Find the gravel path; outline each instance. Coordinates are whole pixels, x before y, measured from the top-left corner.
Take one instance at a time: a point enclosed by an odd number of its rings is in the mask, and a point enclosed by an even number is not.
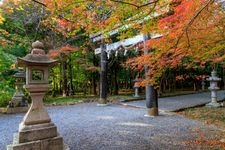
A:
[[[159,105],[159,109],[163,111],[167,111],[171,112],[179,110],[186,108],[202,105],[209,103],[211,101],[210,96],[210,92],[202,92],[204,93],[193,94],[178,96],[171,97],[159,98],[158,105]],[[122,104],[126,104],[128,105],[137,107],[146,108],[146,101],[144,100],[140,100],[142,101],[136,101],[124,103]],[[223,89],[222,91],[218,91],[218,100],[221,100],[225,98],[225,92]]]
[[[184,144],[184,142],[194,138],[198,135],[193,131],[197,128],[204,130],[216,130],[216,128],[212,126],[206,126],[202,123],[184,118],[183,117],[169,114],[161,114],[160,116],[152,118],[144,117],[145,109],[128,107],[119,105],[112,105],[104,107],[97,107],[95,103],[88,103],[86,104],[82,104],[66,106],[61,106],[49,107],[48,110],[53,122],[57,125],[60,134],[72,150],[150,150],[148,149],[157,150],[167,150],[206,149],[198,145],[195,147],[191,147]],[[0,150],[4,150],[6,145],[10,144],[13,139],[13,133],[17,132],[19,124],[25,114],[4,115],[0,114]],[[207,134],[211,134],[208,131]]]

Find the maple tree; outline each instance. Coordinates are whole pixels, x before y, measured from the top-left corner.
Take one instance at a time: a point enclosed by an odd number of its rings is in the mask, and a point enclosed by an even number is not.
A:
[[[144,24],[139,23],[144,20],[147,22],[145,17],[150,16],[155,12],[154,8],[158,8],[158,9],[168,3],[168,1],[160,0],[162,1],[157,0],[153,1],[139,0],[119,1],[115,0],[108,0],[104,1],[100,0],[94,1],[95,0],[81,1],[72,0],[68,1],[64,1],[58,0],[59,1],[47,0],[41,1],[34,1],[48,8],[47,9],[51,12],[51,16],[47,22],[55,23],[55,30],[61,30],[65,35],[70,36],[74,36],[83,29],[86,35],[94,34],[99,32],[104,33],[104,36],[109,36],[109,32],[113,29],[117,29],[120,33],[126,32],[127,35],[121,37],[124,38],[138,33],[137,32],[136,29],[141,29],[145,26],[151,25],[146,23]],[[129,28],[123,26],[129,23]]]
[[[223,39],[223,34],[220,30],[224,31],[223,22],[223,9],[218,1],[206,0],[192,1],[194,0],[170,0],[148,1],[138,1],[134,0],[128,1],[119,1],[109,0],[103,1],[99,0],[95,1],[90,0],[86,1],[77,1],[73,0],[65,1],[60,1],[44,0],[42,1],[35,1],[48,9],[51,13],[50,17],[46,21],[47,25],[49,22],[53,28],[61,33],[68,38],[72,37],[76,39],[82,36],[86,37],[87,40],[90,35],[97,33],[103,33],[107,42],[112,42],[110,39],[110,31],[116,31],[121,39],[126,38],[141,33],[147,34],[158,33],[162,34],[164,36],[157,39],[149,40],[146,44],[151,51],[150,53],[130,60],[128,63],[134,70],[143,71],[143,66],[149,66],[148,76],[148,80],[143,80],[142,85],[150,84],[157,87],[163,82],[162,78],[166,76],[166,71],[183,66],[188,69],[194,68],[195,69],[207,67],[208,62],[217,63],[223,61],[224,56],[222,54],[224,44]],[[173,76],[183,76],[178,74]],[[217,36],[219,32],[221,36]],[[197,75],[205,75],[206,73]],[[153,16],[157,13],[157,16]]]
[[[66,44],[75,45],[82,51],[86,51],[84,47],[92,47],[89,40],[89,36],[97,33],[101,33],[105,36],[106,42],[113,42],[113,39],[110,39],[111,31],[115,31],[117,36],[122,39],[141,33],[146,34],[159,33],[163,35],[161,38],[149,40],[146,44],[148,49],[151,49],[149,54],[142,55],[129,61],[128,64],[132,64],[132,68],[142,72],[145,65],[150,67],[148,80],[144,80],[143,85],[149,83],[152,85],[159,85],[159,79],[166,76],[166,71],[184,66],[186,68],[203,68],[210,63],[215,63],[223,62],[224,58],[224,11],[219,2],[211,0],[200,0],[196,1],[190,0],[155,0],[150,1],[144,0],[126,0],[122,1],[112,0],[98,1],[91,0],[85,1],[69,0],[65,1],[61,0],[39,0],[25,1],[7,0],[9,8],[12,4],[18,6],[14,13],[8,9],[4,9],[11,16],[15,19],[16,13],[20,14],[24,11],[37,9],[44,13],[44,16],[40,17],[38,25],[45,28],[38,29],[44,33],[37,36],[29,35],[28,37],[44,38],[47,48],[56,49]],[[97,71],[94,65],[86,62],[88,69]],[[48,54],[59,56],[61,51],[52,51]],[[27,9],[33,4],[36,4],[34,8]],[[2,29],[2,36],[6,32]],[[179,77],[183,74],[175,74]],[[81,38],[83,43],[79,43]],[[70,51],[71,55],[75,51]],[[35,29],[33,32],[36,33]],[[35,16],[33,20],[35,21]]]
[[[134,29],[140,29],[142,25],[136,23],[145,17],[153,12],[152,10],[155,6],[158,1],[154,1],[146,3],[146,1],[137,1],[135,0],[127,2],[123,1],[116,1],[112,0],[104,1],[98,0],[100,1],[77,1],[73,0],[69,1],[58,1],[47,0],[43,1],[34,1],[45,7],[51,12],[51,16],[45,21],[48,25],[49,22],[54,29],[61,32],[66,38],[72,37],[76,38],[82,36],[86,36],[88,42],[89,40],[89,36],[98,32],[104,33],[104,37],[109,37],[110,32],[112,29],[119,28],[119,32],[122,38],[137,34],[137,33]],[[129,22],[129,28],[123,26]],[[87,68],[97,68],[93,66]],[[132,19],[128,18],[132,17]],[[148,9],[151,8],[151,10]]]
[[[135,59],[128,62],[134,66],[143,66],[147,65],[151,68],[148,73],[150,77],[149,83],[153,85],[159,85],[158,80],[162,75],[168,68],[176,68],[179,66],[183,66],[186,68],[203,68],[206,66],[206,62],[210,62],[215,70],[218,63],[224,63],[225,54],[225,44],[224,40],[225,36],[224,31],[224,26],[225,14],[224,9],[219,1],[207,0],[200,0],[196,1],[192,0],[174,0],[170,8],[173,13],[160,17],[155,25],[154,31],[163,35],[161,38],[147,40],[147,45],[151,50],[150,54],[143,55]]]
[[[147,1],[112,1],[114,0],[100,1],[56,1],[46,0],[41,3],[46,6],[52,13],[52,19],[57,23],[56,30],[62,31],[67,36],[76,36],[82,29],[88,35],[100,32],[105,32],[105,36],[109,36],[107,33],[115,28],[119,29],[120,37],[125,38],[140,33],[159,33],[163,35],[161,38],[153,40],[149,40],[147,44],[149,48],[154,49],[155,50],[148,55],[144,55],[132,62],[133,66],[151,66],[149,73],[151,77],[149,82],[154,85],[158,80],[166,68],[176,68],[179,64],[190,68],[197,65],[204,67],[206,62],[209,61],[215,63],[223,61],[225,56],[223,54],[224,40],[224,12],[219,1],[207,0],[203,0],[195,1],[191,0],[155,1],[151,1],[151,3],[147,3]],[[148,15],[152,16],[155,12],[164,14],[144,22],[138,23]],[[129,29],[119,28],[125,24],[129,25]],[[169,5],[168,13],[166,13],[165,8]]]

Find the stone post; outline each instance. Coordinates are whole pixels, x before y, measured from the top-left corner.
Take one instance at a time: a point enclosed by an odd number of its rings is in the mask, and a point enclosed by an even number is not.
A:
[[[221,78],[218,78],[216,74],[218,73],[214,70],[211,72],[211,77],[207,78],[207,79],[210,83],[210,87],[208,88],[211,92],[211,102],[207,104],[206,105],[206,106],[211,107],[218,107],[222,106],[217,102],[217,92],[219,89],[218,85],[217,84],[220,80],[221,82]]]
[[[50,67],[57,63],[55,60],[53,60],[46,55],[43,49],[43,43],[37,41],[32,44],[32,53],[27,55],[23,58],[18,58],[18,65],[22,66],[26,68],[26,84],[25,88],[27,89],[30,94],[32,101],[32,103],[28,111],[19,126],[19,132],[14,135],[14,140],[12,145],[8,145],[7,148],[9,150],[62,150],[64,149],[62,137],[57,134],[57,128],[51,120],[43,104],[43,98],[45,94],[49,89],[49,85],[48,81],[49,71],[48,71]]]

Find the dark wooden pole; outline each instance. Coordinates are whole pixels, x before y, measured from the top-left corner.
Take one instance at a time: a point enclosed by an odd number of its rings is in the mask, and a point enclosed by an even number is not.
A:
[[[144,116],[158,116],[158,96],[157,89],[156,89],[152,86],[148,84],[147,83],[145,88],[146,90],[146,100],[147,114]],[[149,51],[146,46],[147,36],[145,36],[144,43],[144,53],[146,56],[149,52]],[[147,74],[149,70],[149,66],[145,66],[145,78],[148,79],[148,75]]]
[[[101,62],[100,77],[100,96],[99,103],[105,105],[103,104],[107,104],[107,54],[105,50],[105,45],[103,41],[101,44]]]

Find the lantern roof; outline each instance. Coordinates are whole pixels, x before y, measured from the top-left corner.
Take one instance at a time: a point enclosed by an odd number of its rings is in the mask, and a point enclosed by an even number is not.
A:
[[[37,41],[33,43],[32,44],[32,49],[31,53],[26,55],[26,56],[22,58],[18,58],[17,61],[18,65],[21,66],[36,65],[49,66],[53,65],[57,63],[57,61],[51,58],[47,55],[46,56],[44,49],[43,51],[44,46],[42,42],[38,41]]]
[[[13,77],[18,78],[25,78],[25,72],[23,71],[20,71],[16,72],[13,76]]]

